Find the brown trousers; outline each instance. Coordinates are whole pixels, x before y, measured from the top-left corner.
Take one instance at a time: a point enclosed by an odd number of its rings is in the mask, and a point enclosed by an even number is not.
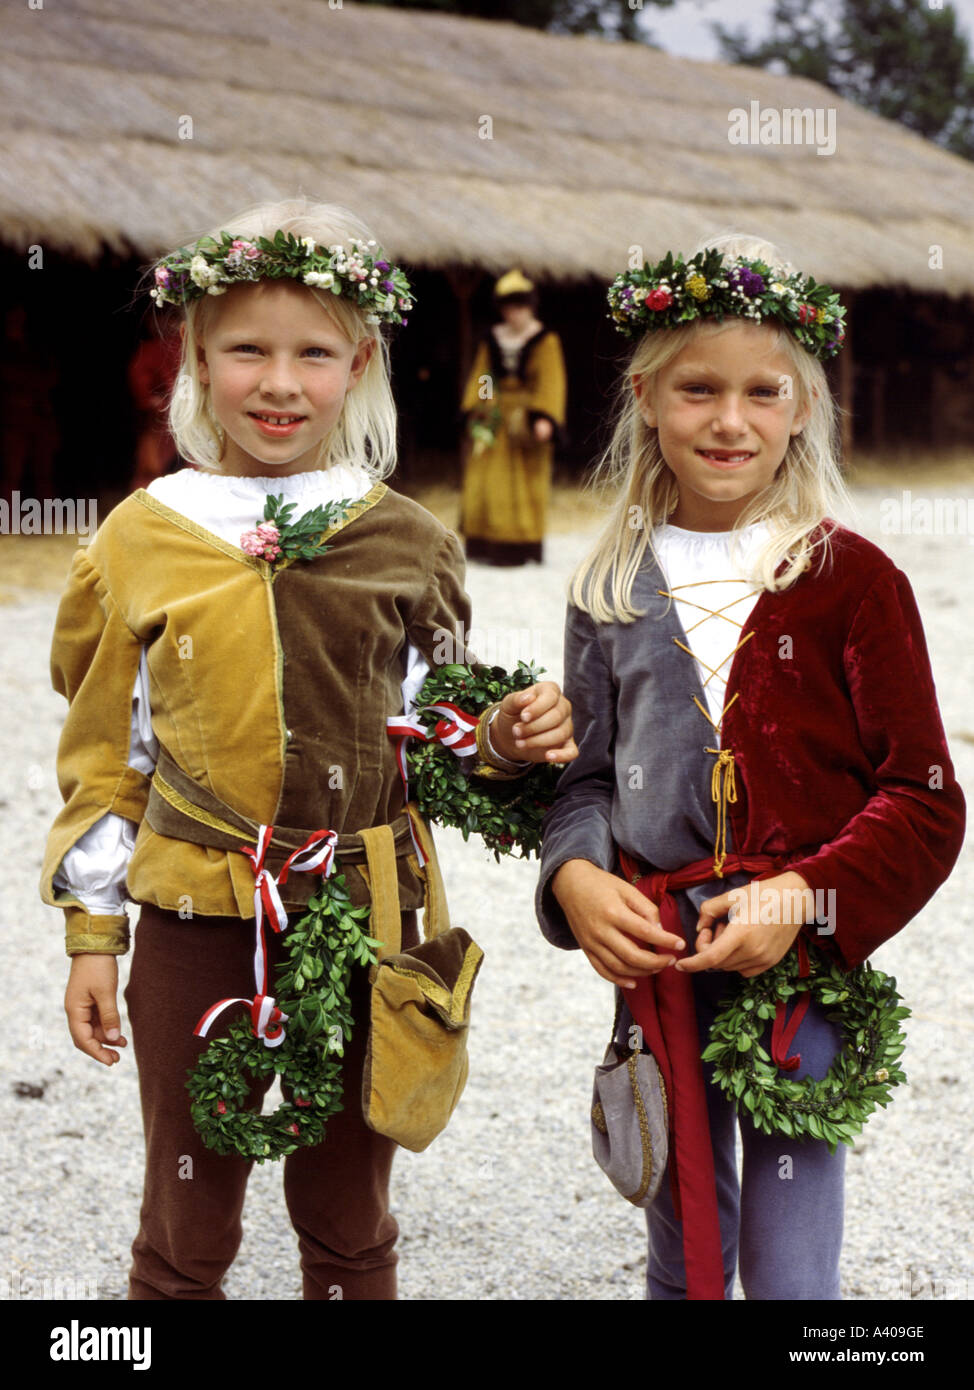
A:
[[[253,995],[254,921],[209,917],[182,921],[177,914],[144,904],[135,933],[130,979],[125,993],[139,1078],[146,1147],[146,1170],[140,1229],[134,1242],[128,1299],[137,1300],[226,1299],[220,1283],[238,1250],[242,1236],[241,1214],[252,1161],[214,1153],[204,1146],[191,1121],[186,1080],[209,1041],[192,1033],[203,1012],[222,998]],[[343,1111],[329,1119],[323,1143],[299,1149],[282,1160],[285,1200],[298,1241],[305,1299],[391,1300],[396,1298],[397,1224],[388,1207],[388,1188],[395,1143],[369,1129],[362,1118],[361,1085],[368,1021],[368,981],[366,971],[355,968],[350,992],[355,1028],[345,1049]],[[284,957],[282,937],[268,930],[269,989],[273,987],[275,965]],[[403,913],[403,946],[417,940],[415,913]],[[244,1006],[235,1006],[217,1019],[210,1034],[215,1037]],[[251,1104],[256,1108],[271,1083],[263,1080],[252,1087]]]

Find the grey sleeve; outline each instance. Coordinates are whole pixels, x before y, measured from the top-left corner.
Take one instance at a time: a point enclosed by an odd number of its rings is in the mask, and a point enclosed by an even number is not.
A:
[[[564,768],[557,785],[555,802],[544,818],[540,876],[536,896],[536,912],[543,934],[554,945],[564,949],[577,948],[576,941],[550,885],[551,877],[565,861],[576,858],[588,860],[610,872],[616,865],[616,850],[610,825],[615,781],[614,762],[616,690],[598,638],[596,626],[589,616],[570,604],[566,618],[564,664],[564,693],[571,702],[575,737],[580,756]]]

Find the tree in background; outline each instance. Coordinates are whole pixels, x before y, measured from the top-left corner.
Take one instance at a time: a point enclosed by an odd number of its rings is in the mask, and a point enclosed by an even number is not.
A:
[[[716,22],[712,27],[726,60],[809,78],[828,86],[839,95],[904,126],[969,159],[974,159],[974,68],[952,4],[933,9],[923,0],[822,0],[775,0],[768,37],[755,44],[743,29],[732,30]]]
[[[648,30],[636,24],[640,14],[648,7],[670,8],[676,0],[639,0],[631,7],[628,0],[365,0],[365,3],[381,3],[397,7],[446,12],[462,16],[512,22],[553,33],[570,34],[592,34],[632,41],[649,42]]]

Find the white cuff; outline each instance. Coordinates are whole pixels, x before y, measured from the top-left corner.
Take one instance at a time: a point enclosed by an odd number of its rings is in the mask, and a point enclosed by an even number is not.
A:
[[[485,729],[485,742],[490,754],[502,764],[509,763],[514,766],[528,768],[532,763],[531,759],[523,760],[509,759],[497,752],[490,737],[490,728],[500,711],[497,707],[492,713]]]

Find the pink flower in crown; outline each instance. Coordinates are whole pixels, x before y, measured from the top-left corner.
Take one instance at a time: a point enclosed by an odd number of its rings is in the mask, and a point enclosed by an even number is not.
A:
[[[231,250],[243,255],[246,259],[256,259],[262,254],[256,244],[240,239],[234,239],[231,244]]]
[[[161,266],[155,267],[154,276],[156,285],[164,288],[169,286],[170,281],[170,274],[168,269]]]

